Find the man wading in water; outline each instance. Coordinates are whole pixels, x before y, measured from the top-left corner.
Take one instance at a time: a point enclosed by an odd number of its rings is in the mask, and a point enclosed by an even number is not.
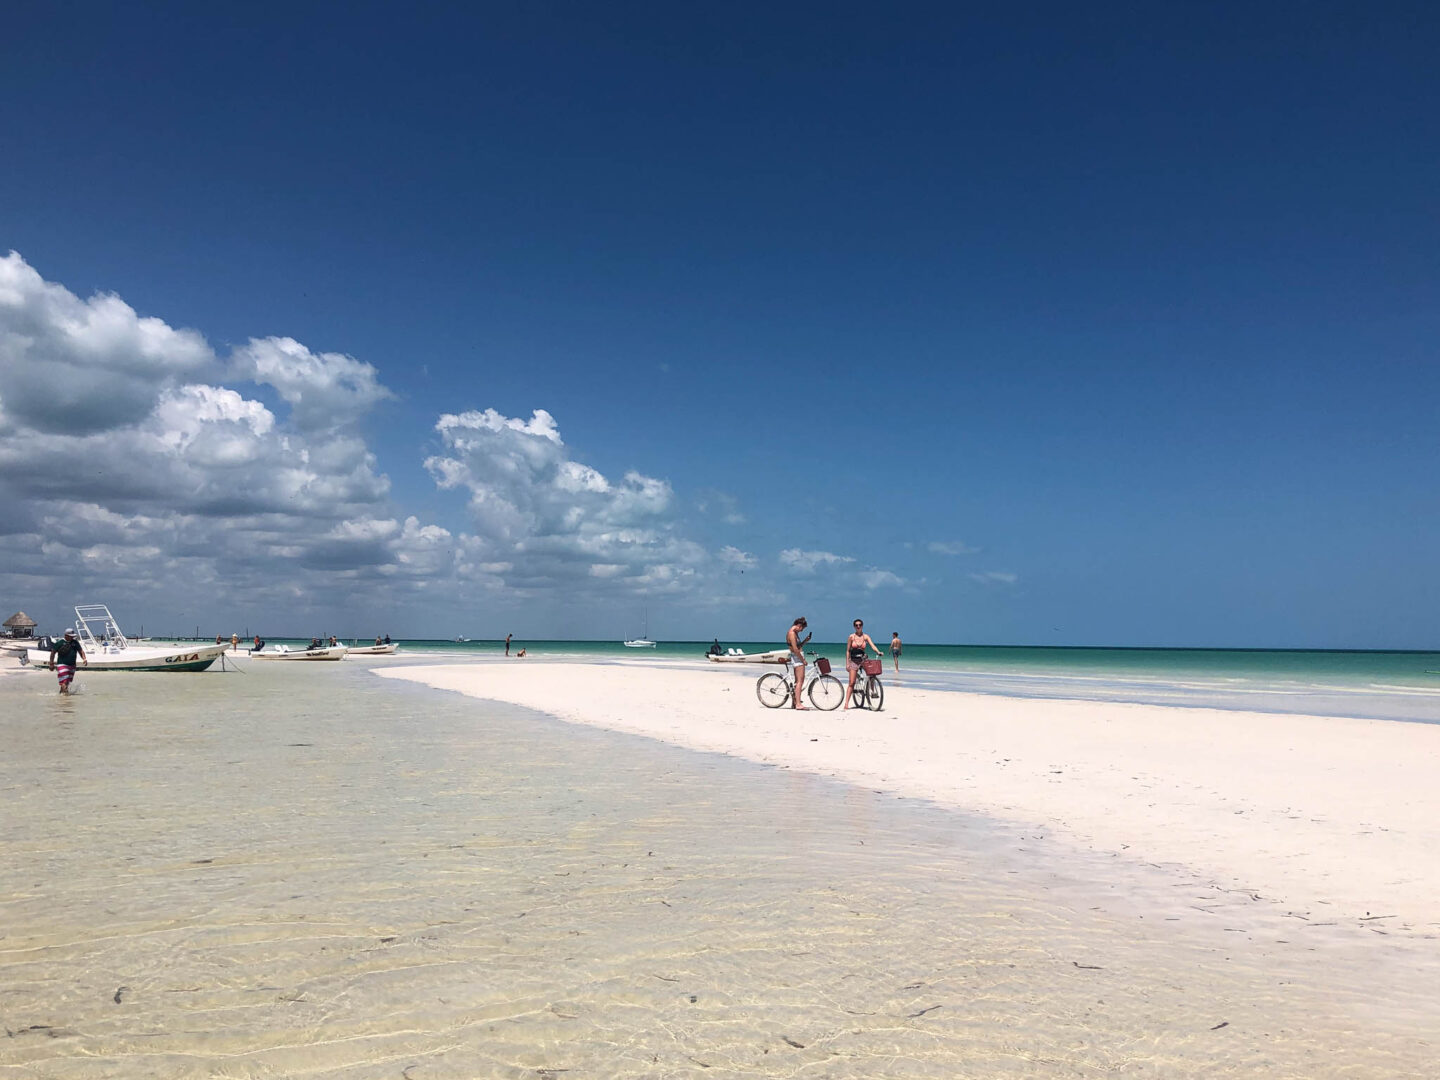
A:
[[[52,644],[49,657],[49,667],[56,672],[60,694],[69,694],[75,671],[75,663],[76,655],[88,668],[88,661],[73,629],[66,629],[63,640]]]

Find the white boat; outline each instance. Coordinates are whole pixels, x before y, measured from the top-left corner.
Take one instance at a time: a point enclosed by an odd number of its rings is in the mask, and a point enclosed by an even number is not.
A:
[[[135,671],[203,671],[231,648],[229,643],[192,644],[184,643],[154,644],[136,644],[126,637],[106,605],[82,605],[76,607],[76,635],[85,653],[86,663],[79,665],[79,670],[98,671],[114,670]],[[33,666],[48,666],[50,655],[48,648],[29,647],[21,661]]]
[[[374,645],[349,647],[349,655],[390,655],[396,653],[398,649],[398,643],[392,643]]]
[[[642,634],[640,637],[623,641],[623,645],[628,648],[655,648],[657,643],[648,638],[648,609],[646,609],[644,619],[642,626]]]
[[[788,663],[791,655],[788,649],[780,649],[754,654],[747,654],[736,648],[729,648],[722,654],[707,653],[708,659],[713,662],[726,663],[744,663],[783,664]]]
[[[282,644],[257,652],[252,651],[249,655],[252,660],[297,660],[320,661],[338,661],[344,658],[350,650],[342,645],[292,649],[286,645]]]

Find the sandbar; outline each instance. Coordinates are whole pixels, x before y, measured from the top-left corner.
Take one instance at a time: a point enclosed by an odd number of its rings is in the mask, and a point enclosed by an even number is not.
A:
[[[1042,700],[909,688],[892,682],[883,712],[768,710],[753,693],[758,669],[657,663],[471,662],[463,664],[386,667],[378,674],[536,709],[571,722],[648,736],[673,744],[799,770],[1028,826],[1030,835],[1140,863],[1174,867],[1304,920],[1341,920],[1424,936],[1440,932],[1440,725],[1067,700]]]

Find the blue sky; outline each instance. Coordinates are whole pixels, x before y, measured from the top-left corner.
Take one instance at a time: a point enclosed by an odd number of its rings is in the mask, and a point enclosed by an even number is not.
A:
[[[772,639],[800,612],[834,638],[855,614],[917,642],[1435,648],[1440,579],[1434,554],[1440,191],[1440,17],[1430,5],[1263,5],[724,5],[254,5],[219,14],[184,5],[45,5],[10,14],[0,52],[0,395],[0,496],[7,506],[0,602],[54,625],[78,602],[102,601],[146,627],[615,638],[635,633],[643,612],[660,638]]]

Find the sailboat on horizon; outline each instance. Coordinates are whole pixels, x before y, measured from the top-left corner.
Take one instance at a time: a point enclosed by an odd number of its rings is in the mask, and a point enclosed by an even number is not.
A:
[[[629,648],[656,648],[656,642],[648,638],[648,608],[646,608],[644,614],[644,620],[642,624],[642,634],[639,638],[624,640],[623,645]]]

